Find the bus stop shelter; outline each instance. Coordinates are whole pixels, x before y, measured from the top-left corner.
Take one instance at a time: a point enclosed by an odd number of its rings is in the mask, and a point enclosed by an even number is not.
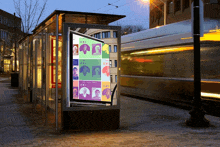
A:
[[[119,98],[120,88],[113,87],[117,92],[116,98],[113,98],[113,93],[108,89],[111,89],[111,83],[110,78],[111,68],[109,68],[109,59],[111,55],[108,50],[108,44],[104,41],[88,33],[92,30],[99,29],[103,31],[108,30],[114,30],[117,34],[117,44],[118,48],[117,53],[118,62],[117,71],[117,78],[120,79],[120,49],[121,27],[117,26],[109,26],[108,24],[125,17],[124,15],[114,15],[104,14],[56,10],[50,15],[33,30],[33,34],[27,36],[19,41],[19,88],[25,101],[28,101],[41,106],[45,112],[45,123],[54,125],[56,130],[65,129],[78,130],[117,129],[119,126],[120,102]],[[48,113],[52,114],[52,118],[48,116]],[[117,80],[117,85],[119,85],[120,80]]]

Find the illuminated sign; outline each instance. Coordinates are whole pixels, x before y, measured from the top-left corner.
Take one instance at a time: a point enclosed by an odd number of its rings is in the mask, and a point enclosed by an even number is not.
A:
[[[56,65],[55,67],[56,61],[56,38],[55,36],[51,36],[51,66],[50,70],[51,76],[50,80],[51,82],[50,81],[51,85],[50,88],[55,88],[56,86]],[[61,88],[61,62],[62,64],[61,59],[61,54],[62,46],[61,37],[59,37],[58,44],[58,88]]]
[[[70,72],[71,86],[70,97],[70,101],[79,101],[100,102],[111,102],[110,78],[109,61],[109,46],[102,41],[98,39],[76,32],[71,32],[70,35],[70,62],[70,69],[72,69]]]

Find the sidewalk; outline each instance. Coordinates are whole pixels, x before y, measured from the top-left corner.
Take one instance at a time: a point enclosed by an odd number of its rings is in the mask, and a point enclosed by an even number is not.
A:
[[[0,146],[68,146],[97,146],[95,147],[104,146],[152,146],[173,147],[196,146],[200,147],[209,146],[216,147],[220,146],[220,118],[206,115],[206,118],[209,119],[212,126],[208,128],[193,128],[185,126],[184,121],[190,117],[188,111],[168,106],[122,96],[121,97],[120,129],[112,131],[84,132],[72,132],[60,134],[52,133],[51,128],[47,128],[44,124],[40,119],[35,122],[28,122],[32,120],[33,114],[28,117],[21,112],[21,108],[27,110],[32,108],[32,103],[21,103],[20,98],[14,96],[19,96],[17,89],[10,88],[10,83],[0,81]]]

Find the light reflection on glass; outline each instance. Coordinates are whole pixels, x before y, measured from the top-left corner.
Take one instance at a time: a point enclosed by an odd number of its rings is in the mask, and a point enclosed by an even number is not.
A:
[[[220,98],[220,94],[215,93],[211,93],[201,92],[201,96],[206,97],[219,98]]]
[[[173,48],[165,49],[167,48],[163,49],[155,49],[144,51],[142,51],[131,53],[131,55],[134,54],[155,54],[164,53],[177,52],[191,50],[193,50],[193,46],[189,46],[191,47],[183,47]]]

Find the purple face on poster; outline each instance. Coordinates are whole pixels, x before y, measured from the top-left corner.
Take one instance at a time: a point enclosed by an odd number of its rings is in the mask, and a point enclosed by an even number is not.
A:
[[[86,100],[95,100],[93,99],[92,98],[92,89],[97,88],[101,88],[101,82],[99,81],[79,81],[79,99]],[[99,100],[101,100],[100,98]]]
[[[103,90],[102,95],[105,95],[107,98],[108,100],[111,96],[111,92],[109,88],[107,88]]]
[[[92,55],[101,55],[101,44],[92,44]]]
[[[86,44],[82,44],[80,47],[80,51],[83,51],[84,55],[85,54],[88,52],[86,51],[90,51],[90,49],[89,45]]]

